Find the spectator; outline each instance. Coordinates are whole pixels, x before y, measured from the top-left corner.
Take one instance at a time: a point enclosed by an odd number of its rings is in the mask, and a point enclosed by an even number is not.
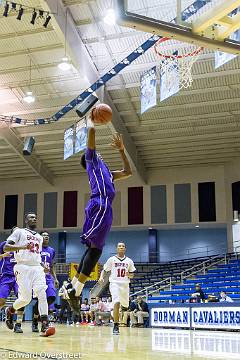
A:
[[[128,325],[128,324],[130,317],[130,312],[133,312],[136,308],[136,303],[134,302],[132,297],[130,297],[129,302],[129,306],[127,310],[125,312],[123,309],[122,314],[122,319],[121,326],[123,327],[127,327]]]
[[[108,324],[111,317],[111,312],[113,307],[108,305],[109,303],[104,302],[100,301],[98,303],[98,309],[96,313],[96,325],[100,326],[101,325],[104,323],[105,325],[107,321],[108,322]]]
[[[96,313],[98,308],[97,300],[94,298],[92,298],[91,301],[89,312],[88,314],[90,318],[90,324],[92,325],[96,325],[95,318]]]
[[[220,302],[234,302],[231,297],[227,295],[225,291],[221,291],[220,294]]]
[[[191,296],[190,302],[204,302],[206,297],[205,296],[205,295],[202,289],[201,290],[201,285],[199,284],[195,284],[195,291]]]
[[[134,327],[144,327],[144,318],[148,318],[149,316],[149,312],[147,303],[144,301],[143,300],[141,296],[138,296],[137,298],[137,302],[135,310],[131,311],[130,314],[131,326]]]
[[[88,323],[89,319],[89,313],[90,307],[88,303],[88,300],[89,299],[85,298],[83,303],[81,304],[80,317],[81,324],[84,324]]]
[[[58,296],[59,295],[61,299],[61,308],[59,316],[60,323],[63,323],[64,321],[63,319],[66,311],[67,317],[67,324],[73,324],[72,317],[71,309],[69,304],[68,303],[68,296],[67,289],[66,289],[69,283],[68,281],[64,281],[62,286],[59,290]]]

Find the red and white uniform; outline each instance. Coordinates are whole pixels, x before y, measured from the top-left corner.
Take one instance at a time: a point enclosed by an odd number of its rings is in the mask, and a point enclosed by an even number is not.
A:
[[[109,287],[112,298],[113,305],[118,302],[124,307],[128,307],[129,303],[129,286],[130,280],[127,275],[127,273],[133,273],[136,269],[133,262],[130,258],[126,257],[122,258],[118,258],[116,255],[109,258],[105,264],[103,268],[105,272],[111,272],[109,279],[110,285]]]
[[[36,232],[26,228],[24,229],[17,228],[8,238],[7,241],[11,241],[17,246],[22,246],[30,244],[32,248],[25,250],[20,250],[13,253],[17,263],[14,267],[14,271],[19,288],[19,295],[18,297],[27,302],[28,301],[30,302],[32,298],[32,290],[36,296],[43,288],[47,289],[45,275],[42,265],[41,267],[41,255],[43,239],[41,235]]]

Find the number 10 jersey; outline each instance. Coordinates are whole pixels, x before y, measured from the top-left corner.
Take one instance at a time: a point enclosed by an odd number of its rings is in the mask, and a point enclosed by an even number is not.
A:
[[[136,269],[132,260],[128,257],[120,258],[115,255],[115,256],[110,257],[104,265],[104,271],[108,272],[111,271],[111,274],[109,278],[109,282],[112,283],[128,283],[131,281],[130,280],[127,275],[127,272],[130,273],[135,271]]]

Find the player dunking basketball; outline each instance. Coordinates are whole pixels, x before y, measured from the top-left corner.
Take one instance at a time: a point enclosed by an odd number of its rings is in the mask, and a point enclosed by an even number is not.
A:
[[[111,172],[99,154],[96,153],[95,138],[95,126],[90,116],[87,123],[88,129],[88,139],[86,152],[81,159],[81,164],[87,171],[91,192],[91,197],[85,210],[85,221],[81,238],[82,243],[88,247],[82,258],[75,276],[72,281],[72,289],[69,289],[69,301],[70,305],[74,311],[79,311],[79,305],[78,298],[80,295],[87,279],[101,256],[103,248],[105,244],[105,239],[110,230],[112,223],[112,202],[115,195],[114,180],[124,179],[132,175],[132,173],[130,165],[125,153],[122,137],[119,133],[112,137],[112,147],[119,151],[123,164],[123,169],[118,171]]]
[[[55,333],[55,329],[49,326],[48,315],[48,305],[46,295],[46,283],[44,270],[41,264],[41,255],[43,239],[42,236],[35,231],[37,218],[36,214],[32,213],[28,213],[25,218],[26,228],[24,229],[17,228],[8,238],[3,251],[13,251],[17,263],[14,267],[14,272],[17,280],[18,288],[18,299],[14,302],[12,306],[6,309],[6,324],[9,329],[13,329],[13,316],[15,311],[29,304],[32,298],[32,292],[38,298],[39,304],[39,311],[41,318],[42,325],[41,330],[41,336],[50,336]]]

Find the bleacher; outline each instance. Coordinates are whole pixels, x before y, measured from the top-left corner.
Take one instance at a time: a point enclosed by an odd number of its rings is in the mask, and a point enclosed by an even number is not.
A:
[[[160,296],[157,296],[149,298],[150,301],[165,302],[165,301],[178,302],[183,302],[187,300],[191,297],[191,294],[195,292],[195,284],[197,283],[201,284],[201,286],[206,296],[211,295],[219,296],[220,291],[224,291],[235,301],[240,301],[240,260],[234,260],[230,258],[227,264],[221,264],[217,265],[212,269],[208,270],[207,274],[200,274],[195,276],[191,278],[186,279],[183,284],[176,284],[172,286],[171,290],[160,290]]]
[[[218,256],[220,257],[216,256],[200,257],[189,260],[181,260],[160,264],[135,264],[137,270],[136,275],[131,282],[131,294],[139,291],[146,287],[151,286],[156,283],[162,281],[167,278],[171,277],[173,283],[179,283],[181,280],[181,273],[186,270],[198,265],[200,266],[203,262],[210,263],[213,258],[216,261],[222,258],[222,254]],[[227,259],[231,259],[234,254],[229,254]]]

